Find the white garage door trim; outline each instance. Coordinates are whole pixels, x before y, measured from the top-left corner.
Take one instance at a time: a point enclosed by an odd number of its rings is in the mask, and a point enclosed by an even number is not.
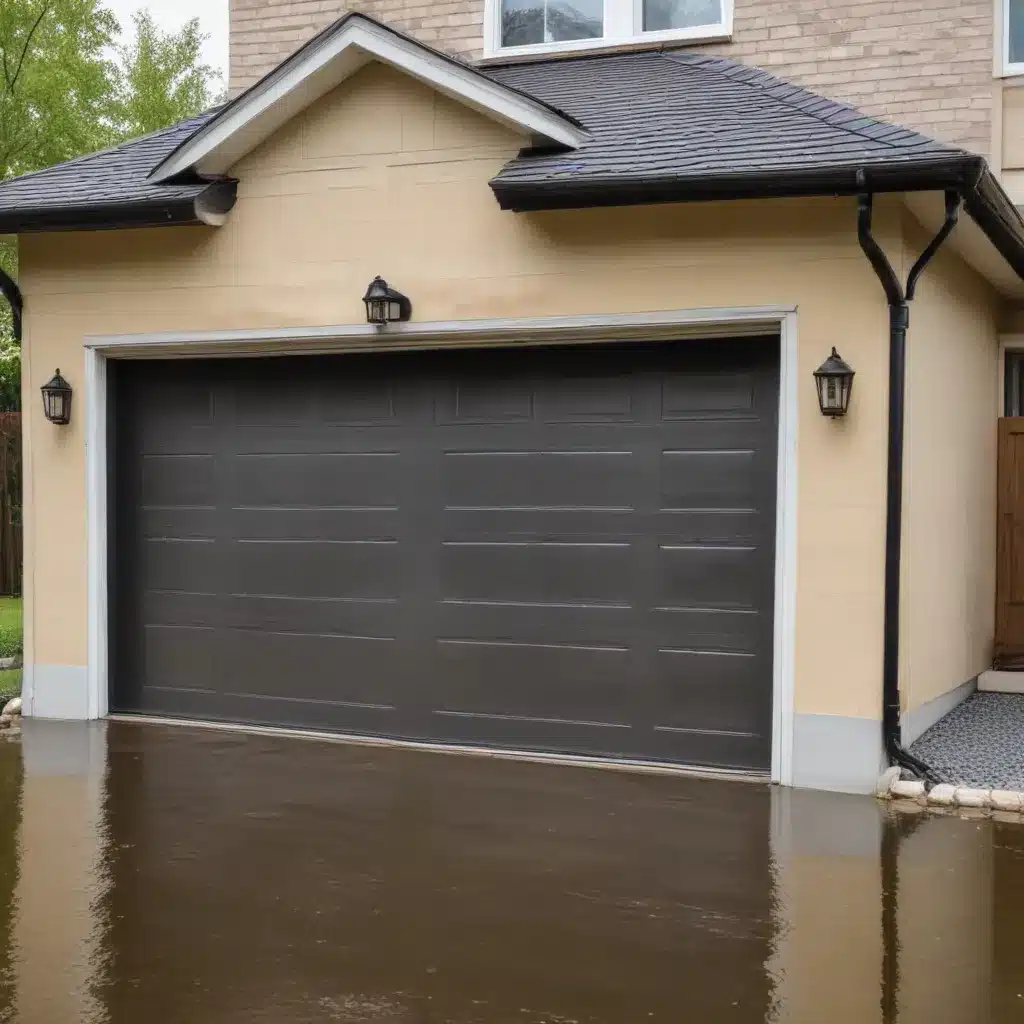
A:
[[[244,356],[253,357],[286,354],[341,353],[368,350],[590,343],[606,340],[661,340],[780,333],[780,388],[773,678],[772,782],[791,786],[795,699],[795,639],[797,528],[798,337],[795,307],[766,307],[682,310],[641,313],[398,324],[382,329],[363,324],[316,328],[97,336],[85,338],[86,473],[88,514],[88,618],[89,656],[84,695],[67,693],[77,708],[84,703],[89,720],[107,717],[108,705],[107,371],[108,358]],[[39,679],[29,686],[32,704]],[[56,717],[82,717],[70,712]]]

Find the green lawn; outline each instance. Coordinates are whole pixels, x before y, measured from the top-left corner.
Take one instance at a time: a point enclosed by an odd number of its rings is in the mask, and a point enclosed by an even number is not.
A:
[[[22,598],[0,598],[0,658],[9,658],[21,653],[23,649],[23,605]],[[22,683],[22,669],[0,670],[0,698],[20,695]]]

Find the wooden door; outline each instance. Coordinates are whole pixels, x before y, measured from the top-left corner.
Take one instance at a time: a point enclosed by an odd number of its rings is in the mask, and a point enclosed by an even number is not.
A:
[[[995,667],[1005,669],[1024,669],[1024,416],[999,419],[998,468],[997,601]]]

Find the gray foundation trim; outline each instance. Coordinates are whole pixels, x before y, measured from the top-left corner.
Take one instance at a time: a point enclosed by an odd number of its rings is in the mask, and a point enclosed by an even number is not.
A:
[[[85,721],[95,716],[90,716],[88,669],[84,666],[36,665],[26,666],[23,693],[25,717],[70,721]]]
[[[800,788],[859,794],[873,793],[884,765],[881,724],[880,720],[826,715],[799,715],[795,715],[793,753],[793,786]]]
[[[941,719],[951,712],[954,708],[971,696],[978,689],[978,679],[974,678],[911,711],[905,712],[901,719],[902,741],[905,746],[909,746]]]

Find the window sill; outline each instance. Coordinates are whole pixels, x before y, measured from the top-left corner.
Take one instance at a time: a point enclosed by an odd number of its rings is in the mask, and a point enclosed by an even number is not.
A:
[[[695,29],[644,32],[630,37],[574,40],[500,48],[486,47],[483,58],[477,63],[504,62],[520,58],[569,55],[599,51],[629,50],[662,47],[668,44],[695,44],[731,41],[732,31],[730,26],[700,26]]]
[[[1005,65],[1001,71],[997,74],[997,78],[1005,79],[1020,78],[1024,77],[1024,63],[1018,63]]]

